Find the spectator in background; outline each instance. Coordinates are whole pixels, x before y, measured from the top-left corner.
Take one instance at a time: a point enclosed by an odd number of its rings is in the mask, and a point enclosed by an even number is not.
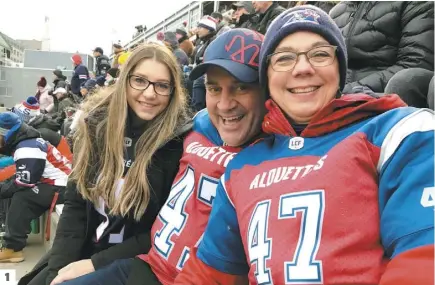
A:
[[[53,71],[53,91],[60,87],[62,87],[68,90],[67,84],[66,79],[67,81],[67,77],[63,75],[62,71],[58,69],[57,69]]]
[[[66,89],[61,87],[58,87],[53,93],[56,97],[58,102],[53,111],[59,117],[65,118],[66,114],[65,113],[66,109],[75,106],[75,102],[70,98]]]
[[[118,68],[119,65],[118,60],[121,55],[127,52],[123,50],[123,47],[119,44],[113,44],[113,48],[114,56],[111,68]]]
[[[78,54],[74,54],[71,59],[73,63],[74,67],[74,70],[72,75],[71,84],[71,92],[76,95],[80,95],[80,87],[88,80],[89,76],[89,72],[86,66],[83,65],[81,56]]]
[[[70,161],[60,154],[58,150],[41,138],[40,133],[33,128],[22,122],[18,116],[12,112],[5,112],[0,114],[0,141],[1,153],[8,156],[13,156],[16,167],[16,177],[1,185],[0,199],[6,199],[11,198],[11,203],[6,216],[6,233],[4,237],[4,246],[0,253],[0,261],[13,263],[20,262],[25,259],[23,252],[25,247],[30,224],[32,220],[38,218],[49,209],[52,202],[63,203],[63,194],[71,169]]]
[[[65,138],[61,136],[58,132],[61,128],[61,126],[57,120],[52,119],[46,115],[40,113],[39,106],[36,97],[28,97],[27,100],[14,107],[12,110],[12,112],[19,116],[22,122],[35,129],[40,133],[42,138],[47,141],[57,149],[64,156],[70,161],[72,161],[72,154],[67,142]]]
[[[118,79],[119,69],[117,68],[113,68],[109,69],[106,75],[105,82],[105,86],[109,86],[113,85],[116,81],[117,77]]]
[[[193,53],[193,64],[196,65],[202,63],[203,59],[203,55],[207,47],[212,41],[216,34],[216,20],[212,17],[205,15],[198,23],[198,28],[196,32],[197,38],[199,42],[196,46]]]
[[[96,61],[95,68],[96,68],[95,72],[95,76],[97,77],[103,75],[104,77],[107,71],[107,70],[111,68],[110,61],[110,60],[104,53],[103,49],[100,47],[96,47],[93,51],[93,55]]]
[[[216,21],[217,25],[216,26],[216,36],[218,36],[227,31],[231,30],[231,29],[228,25],[228,24],[223,21],[223,17],[221,13],[217,12],[213,12],[211,15]]]
[[[90,79],[86,81],[85,84],[82,85],[80,91],[81,96],[84,98],[89,94],[96,90],[97,85],[97,81],[94,79]]]
[[[203,62],[203,56],[206,49],[208,45],[212,42],[215,37],[216,33],[216,24],[215,19],[209,16],[204,16],[198,23],[197,36],[200,41],[195,48],[193,56],[193,64],[197,65]],[[192,90],[190,108],[195,112],[199,111],[205,108],[205,99],[206,91],[204,81],[204,76],[202,76],[197,79],[193,81],[193,85]]]
[[[258,20],[256,27],[256,30],[262,34],[266,34],[266,32],[269,26],[274,19],[285,10],[285,9],[276,2],[272,1],[252,1],[252,3],[256,13],[259,15]]]
[[[352,89],[356,86],[365,86],[378,93],[391,92],[398,93],[407,104],[419,107],[427,107],[427,96],[429,83],[433,75],[434,55],[434,3],[429,1],[416,2],[398,1],[390,1],[386,2],[339,2],[329,13],[340,29],[346,40],[348,55],[348,69],[346,85],[342,93],[352,93]],[[387,84],[394,75],[403,69],[420,68],[411,70],[398,78],[399,82],[392,85],[390,89],[386,90]],[[426,82],[422,88],[416,88],[422,81]]]
[[[179,43],[175,33],[173,32],[168,31],[164,33],[160,32],[158,33],[157,38],[163,42],[169,48],[170,48],[176,58],[179,65],[181,69],[186,65],[189,65],[189,59],[185,52],[179,47]]]
[[[35,96],[36,98],[39,102],[40,109],[44,112],[49,112],[53,106],[53,98],[49,95],[50,89],[51,91],[51,86],[47,84],[47,81],[45,77],[41,77],[39,81],[37,83],[37,91]]]
[[[233,4],[232,7],[234,11],[232,16],[232,20],[235,26],[235,28],[245,28],[253,30],[256,30],[256,22],[255,18],[259,17],[255,14],[255,10],[252,4],[252,1],[240,1]]]
[[[89,71],[89,79],[95,79],[96,77],[95,73],[93,71]]]
[[[182,27],[177,28],[175,33],[179,43],[179,47],[184,51],[190,59],[193,53],[194,47],[193,43],[189,40],[188,34],[185,27],[184,26],[180,26]]]

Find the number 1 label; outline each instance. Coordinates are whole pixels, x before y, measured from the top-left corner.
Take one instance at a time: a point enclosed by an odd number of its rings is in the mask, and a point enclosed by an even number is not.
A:
[[[15,285],[17,284],[16,277],[16,270],[10,269],[0,269],[0,284],[9,285]]]

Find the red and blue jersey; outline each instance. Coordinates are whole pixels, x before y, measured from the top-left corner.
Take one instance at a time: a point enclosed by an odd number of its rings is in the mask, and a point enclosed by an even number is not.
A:
[[[300,136],[275,134],[240,152],[229,164],[219,184],[208,225],[197,251],[197,258],[207,265],[201,273],[194,274],[188,264],[176,284],[186,284],[181,281],[191,280],[189,284],[218,284],[209,277],[218,275],[213,269],[231,275],[248,275],[250,284],[379,284],[389,265],[397,256],[432,245],[434,241],[434,137],[435,121],[433,111],[406,107],[394,108],[387,105],[396,99],[394,95],[378,99],[356,96],[337,100],[328,107],[332,112],[320,121],[310,123]]]
[[[152,247],[149,253],[140,257],[149,264],[153,271],[163,285],[172,284],[189,257],[190,250],[198,245],[207,224],[216,193],[216,187],[228,164],[240,149],[232,147],[225,146],[217,131],[208,117],[208,113],[204,110],[195,116],[193,130],[184,140],[184,151],[180,163],[179,171],[173,184],[169,197],[159,213],[158,217],[154,223],[151,234],[152,240]]]

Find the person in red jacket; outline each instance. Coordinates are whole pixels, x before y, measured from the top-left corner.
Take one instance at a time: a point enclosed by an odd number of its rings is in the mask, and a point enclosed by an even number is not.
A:
[[[326,13],[316,7],[307,5],[287,10],[273,21],[266,34],[260,53],[260,83],[271,98],[265,103],[268,110],[263,122],[263,131],[270,135],[241,151],[228,165],[217,188],[213,206],[203,238],[196,251],[191,251],[189,259],[175,281],[176,285],[188,285],[285,284],[326,284],[349,285],[373,284],[384,285],[434,284],[434,141],[435,119],[433,111],[408,107],[396,94],[377,97],[364,94],[342,94],[347,68],[345,42],[338,27]]]

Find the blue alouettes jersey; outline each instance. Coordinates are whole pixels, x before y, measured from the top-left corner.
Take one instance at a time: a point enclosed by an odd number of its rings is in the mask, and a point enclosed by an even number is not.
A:
[[[209,266],[226,273],[238,275],[248,274],[250,284],[378,284],[384,270],[390,259],[403,252],[421,246],[434,244],[434,212],[435,201],[434,172],[434,135],[435,121],[433,111],[406,107],[391,110],[382,114],[353,124],[325,135],[307,138],[276,135],[242,151],[230,162],[219,184],[208,226],[196,255]]]
[[[57,186],[66,186],[69,175],[71,171],[71,162],[65,157],[53,146],[41,138],[32,138],[19,142],[17,145],[13,155],[16,167],[16,176],[15,183],[20,186],[33,187],[38,183],[42,183]]]
[[[184,140],[184,148],[178,172],[167,200],[160,211],[158,217],[152,226],[152,247],[148,254],[139,256],[148,263],[161,283],[165,285],[173,284],[175,279],[189,257],[191,248],[198,245],[208,221],[215,195],[219,179],[223,174],[227,165],[241,148],[225,146],[216,129],[210,120],[207,111],[203,110],[196,115],[194,119],[193,129]]]

